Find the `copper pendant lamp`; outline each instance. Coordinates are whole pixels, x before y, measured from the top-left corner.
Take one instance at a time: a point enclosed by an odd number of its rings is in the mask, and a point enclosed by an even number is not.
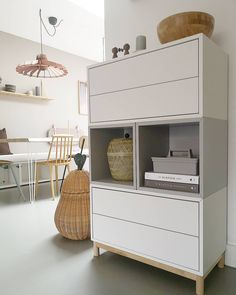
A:
[[[41,9],[39,10],[40,24],[40,34],[41,48],[41,52],[38,56],[37,54],[36,60],[31,62],[22,64],[17,66],[16,71],[20,74],[21,74],[32,77],[43,78],[55,78],[62,77],[68,74],[68,72],[66,68],[61,64],[51,61],[48,60],[46,55],[43,52],[43,50],[42,26],[43,26],[49,36],[53,37],[56,33],[56,30],[62,21],[62,19],[57,25],[57,19],[54,17],[49,17],[49,22],[53,27],[54,30],[52,34],[48,31],[46,26],[43,21],[41,13]]]

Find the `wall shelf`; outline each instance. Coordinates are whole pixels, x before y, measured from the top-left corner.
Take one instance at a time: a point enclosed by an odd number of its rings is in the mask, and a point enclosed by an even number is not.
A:
[[[54,100],[54,99],[46,97],[47,96],[42,96],[30,95],[21,93],[11,92],[1,90],[0,92],[0,96],[18,97],[27,98],[42,100]]]

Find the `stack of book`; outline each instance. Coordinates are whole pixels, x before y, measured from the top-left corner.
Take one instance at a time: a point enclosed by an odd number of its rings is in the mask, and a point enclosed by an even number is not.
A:
[[[199,191],[199,176],[186,175],[178,174],[169,174],[153,172],[145,172],[145,186],[155,188],[162,189],[179,191],[188,192],[198,193]]]

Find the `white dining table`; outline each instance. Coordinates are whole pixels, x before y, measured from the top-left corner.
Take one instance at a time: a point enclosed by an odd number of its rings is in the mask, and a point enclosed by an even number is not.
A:
[[[32,152],[32,144],[35,143],[49,143],[52,141],[52,137],[37,138],[29,137],[24,137],[22,138],[14,138],[0,139],[0,144],[3,143],[26,143],[27,145],[27,153],[25,154],[18,154],[0,155],[0,160],[4,160],[18,163],[23,162],[27,162],[28,166],[28,174],[29,196],[29,200],[31,204],[35,199],[35,183],[34,178],[35,172],[33,167],[33,163],[40,160],[44,160],[47,159],[48,153],[49,152],[40,153],[36,153]],[[79,142],[79,138],[73,138],[73,143]]]

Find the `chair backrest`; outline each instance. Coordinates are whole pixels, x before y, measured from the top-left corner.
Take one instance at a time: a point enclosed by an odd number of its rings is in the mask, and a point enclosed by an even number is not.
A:
[[[73,135],[75,139],[80,137],[80,131],[78,126],[72,127],[71,128],[65,127],[64,128],[55,126],[56,125],[52,125],[52,126],[47,132],[47,137],[52,137],[54,135],[60,135],[64,134],[64,135],[68,134],[69,135]],[[78,142],[74,141],[73,142],[73,146],[77,146],[78,144]],[[50,142],[49,143],[50,145]]]
[[[73,139],[73,135],[62,134],[58,134],[53,136],[52,135],[52,140],[50,146],[48,157],[48,161],[53,160],[58,164],[67,164],[71,161],[72,155],[72,149]],[[55,158],[53,153],[53,156],[52,154],[52,150],[55,149]]]

